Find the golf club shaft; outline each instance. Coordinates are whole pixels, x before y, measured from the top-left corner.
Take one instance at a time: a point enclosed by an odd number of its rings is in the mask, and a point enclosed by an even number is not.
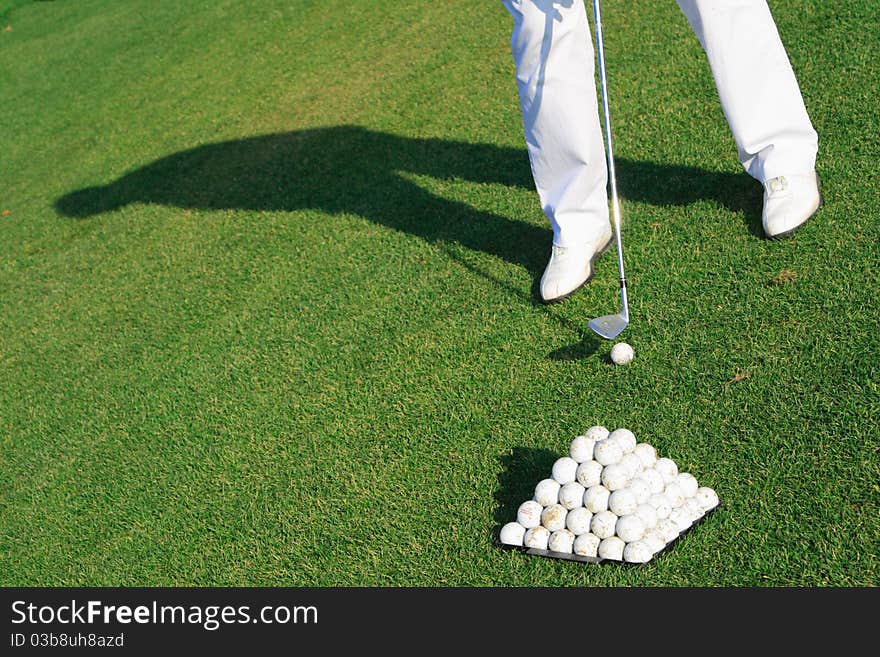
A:
[[[628,304],[621,235],[621,227],[620,206],[617,189],[613,150],[613,145],[607,85],[600,4],[600,0],[593,0],[599,70],[607,149],[608,172],[610,179],[612,207],[620,277],[621,296],[623,308],[622,313],[624,317],[628,319]]]

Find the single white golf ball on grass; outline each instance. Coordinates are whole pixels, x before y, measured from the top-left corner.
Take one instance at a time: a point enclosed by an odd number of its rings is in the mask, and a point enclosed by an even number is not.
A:
[[[617,490],[626,487],[630,479],[625,468],[619,464],[613,464],[605,467],[602,472],[601,479],[602,484],[610,491]]]
[[[611,358],[614,363],[618,365],[624,365],[629,363],[633,360],[634,354],[634,349],[627,343],[621,342],[613,345],[611,352]]]
[[[699,486],[695,477],[690,473],[685,472],[678,474],[675,481],[680,487],[685,498],[690,498],[696,495]]]
[[[586,436],[576,436],[571,443],[569,451],[569,456],[579,464],[592,459],[595,440]]]
[[[634,513],[638,506],[636,498],[632,491],[628,487],[611,492],[608,502],[608,507],[610,511],[619,516],[625,516]]]
[[[638,478],[647,483],[651,494],[662,493],[666,485],[662,475],[653,468],[649,468],[642,471],[638,476]]]
[[[557,503],[559,501],[558,497],[561,486],[555,479],[545,479],[537,483],[534,494],[534,501],[540,504],[544,507]]]
[[[627,487],[634,495],[638,504],[646,503],[651,494],[650,486],[639,476],[630,481]]]
[[[661,532],[656,528],[646,529],[642,539],[650,548],[654,554],[665,548],[666,542]]]
[[[658,459],[656,451],[652,445],[645,443],[638,443],[634,449],[634,453],[640,458],[645,468],[652,468]]]
[[[540,518],[540,524],[552,532],[565,528],[567,509],[560,504],[553,504],[543,509]]]
[[[649,504],[645,503],[639,505],[634,512],[636,516],[641,519],[647,529],[655,527],[659,519],[656,510]]]
[[[610,496],[610,491],[602,485],[595,485],[586,490],[584,496],[584,506],[594,514],[608,509],[608,504]]]
[[[552,467],[552,478],[562,485],[575,481],[575,479],[578,463],[570,457],[566,456],[556,460]]]
[[[527,529],[534,528],[541,524],[541,516],[543,509],[542,505],[535,501],[527,501],[520,505],[517,514],[517,522]]]
[[[628,543],[640,540],[644,534],[645,528],[644,524],[638,516],[634,515],[626,515],[618,519],[615,528],[615,534]]]
[[[606,466],[619,463],[623,457],[623,452],[619,445],[614,441],[607,439],[596,444],[594,448],[593,458],[602,465]]]
[[[580,463],[576,472],[576,481],[586,488],[597,485],[601,483],[601,477],[603,466],[595,460],[591,460]]]
[[[548,549],[552,551],[563,553],[572,553],[573,545],[575,539],[575,535],[567,529],[563,529],[552,532],[548,542]]]
[[[591,532],[601,539],[604,539],[614,535],[617,522],[618,516],[612,512],[606,510],[594,514],[591,523]]]
[[[591,557],[597,557],[598,553],[598,548],[601,541],[598,537],[591,533],[584,533],[577,536],[573,545],[573,551],[576,555]]]
[[[608,440],[616,442],[624,454],[629,454],[635,449],[637,442],[633,432],[625,428],[618,428],[611,432],[608,437]]]
[[[509,522],[503,526],[500,532],[500,542],[507,545],[519,546],[523,546],[524,535],[526,531],[526,528],[516,522]]]
[[[563,506],[566,510],[571,510],[582,506],[585,491],[585,487],[576,481],[568,483],[561,487],[559,494],[559,504]]]
[[[659,520],[655,529],[659,532],[666,544],[670,543],[677,538],[680,532],[676,523],[669,518]]]
[[[599,545],[598,550],[598,555],[600,558],[618,561],[622,561],[625,547],[625,542],[617,536],[612,536],[602,540]]]
[[[648,504],[653,507],[656,513],[658,520],[667,519],[673,509],[668,499],[664,493],[659,493],[651,496],[648,501]]]
[[[566,528],[576,536],[589,532],[593,513],[584,507],[579,507],[569,511],[566,517]]]
[[[550,534],[549,530],[545,527],[540,525],[538,526],[527,530],[524,536],[523,544],[525,547],[546,550],[548,545]]]
[[[589,428],[584,434],[585,437],[594,440],[594,442],[598,442],[604,440],[608,437],[610,432],[606,427],[600,425],[596,425]]]
[[[673,483],[678,474],[678,468],[674,461],[668,458],[659,458],[654,465],[654,470],[660,473],[663,478],[665,484]]]
[[[697,501],[699,502],[704,512],[707,512],[715,508],[719,503],[719,499],[717,493],[712,488],[706,487],[701,487],[697,490],[696,497]]]
[[[654,552],[646,541],[639,540],[634,542],[630,542],[625,546],[623,554],[624,560],[629,563],[647,563],[653,557]]]

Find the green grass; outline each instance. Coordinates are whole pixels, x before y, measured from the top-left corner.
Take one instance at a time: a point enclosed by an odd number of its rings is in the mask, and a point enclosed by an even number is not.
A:
[[[607,362],[611,344],[590,337],[587,318],[615,310],[614,256],[601,260],[593,283],[564,304],[545,308],[532,295],[551,240],[530,180],[508,44],[511,21],[499,2],[148,1],[0,2],[0,470],[0,584],[11,585],[867,585],[878,584],[880,361],[877,275],[878,197],[880,9],[874,0],[833,3],[803,0],[771,4],[822,142],[819,163],[827,205],[793,240],[775,243],[760,239],[760,187],[740,171],[704,56],[674,3],[608,0],[604,20],[634,322],[626,334],[637,359],[624,369]],[[627,427],[719,492],[725,506],[665,555],[644,568],[595,567],[529,557],[493,547],[494,535],[576,434],[595,423]]]

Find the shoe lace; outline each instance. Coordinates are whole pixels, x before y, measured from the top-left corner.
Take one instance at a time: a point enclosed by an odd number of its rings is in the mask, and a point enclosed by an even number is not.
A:
[[[779,176],[768,181],[768,190],[772,193],[783,191],[788,187],[788,182],[785,176]]]

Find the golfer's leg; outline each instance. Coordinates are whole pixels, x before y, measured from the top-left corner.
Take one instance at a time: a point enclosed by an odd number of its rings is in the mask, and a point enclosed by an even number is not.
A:
[[[582,0],[503,0],[515,20],[511,42],[528,151],[534,178],[543,209],[553,228],[555,246],[570,247],[607,238],[610,232],[606,186],[607,174],[595,85],[593,51],[588,21]]]
[[[766,0],[677,0],[707,54],[724,112],[737,144],[740,161],[748,173],[762,182],[781,175],[807,174],[813,171],[818,147],[818,138],[809,118],[793,71],[767,4]]]

